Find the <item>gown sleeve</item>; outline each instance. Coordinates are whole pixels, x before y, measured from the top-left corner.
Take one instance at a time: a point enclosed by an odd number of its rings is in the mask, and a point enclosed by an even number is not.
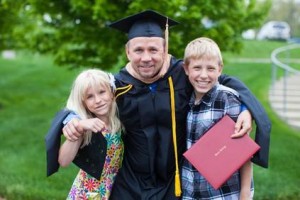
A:
[[[267,114],[265,110],[261,104],[253,94],[247,87],[247,86],[238,79],[227,75],[221,75],[219,79],[219,83],[235,90],[239,93],[242,103],[246,105],[252,116],[256,124],[255,141],[260,146],[260,150],[256,153],[252,159],[252,161],[258,165],[266,168],[268,167],[269,151],[270,137],[271,127],[271,123]]]
[[[59,167],[58,158],[60,145],[61,141],[61,137],[63,125],[63,120],[67,117],[70,112],[70,111],[66,109],[63,109],[58,112],[52,121],[51,127],[50,128],[46,136],[45,137],[46,150],[47,166],[47,176],[49,176],[53,174],[58,171]]]
[[[77,154],[73,161],[73,163],[86,172],[95,178],[99,180],[104,166],[107,150],[107,144],[106,140],[100,132],[99,134],[92,134],[91,144],[79,149]],[[61,142],[62,129],[64,125],[63,121],[71,114],[71,115],[76,117],[72,111],[66,109],[62,109],[56,114],[53,120],[50,128],[45,138],[46,147],[47,167],[47,176],[50,176],[58,171],[60,166],[58,162],[59,151]]]

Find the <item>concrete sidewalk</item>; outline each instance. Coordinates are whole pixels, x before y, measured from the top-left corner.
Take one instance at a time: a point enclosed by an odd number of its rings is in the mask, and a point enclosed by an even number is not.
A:
[[[284,81],[282,78],[276,82],[269,92],[269,101],[273,109],[281,119],[285,121],[288,124],[296,129],[300,129],[300,75],[291,75],[293,76],[289,76],[286,80],[286,88],[284,88]]]

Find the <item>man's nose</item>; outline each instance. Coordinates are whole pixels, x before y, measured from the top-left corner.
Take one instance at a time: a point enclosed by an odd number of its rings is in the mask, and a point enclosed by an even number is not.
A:
[[[142,56],[141,60],[145,62],[148,61],[152,60],[151,59],[151,54],[148,52],[144,52],[142,55]]]

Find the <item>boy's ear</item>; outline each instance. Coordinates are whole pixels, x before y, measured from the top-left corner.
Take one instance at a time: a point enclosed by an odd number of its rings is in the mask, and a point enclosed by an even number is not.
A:
[[[184,70],[186,75],[188,75],[188,67],[183,61],[182,67],[183,65]]]
[[[219,72],[221,76],[223,70],[223,66],[221,64],[219,67]]]

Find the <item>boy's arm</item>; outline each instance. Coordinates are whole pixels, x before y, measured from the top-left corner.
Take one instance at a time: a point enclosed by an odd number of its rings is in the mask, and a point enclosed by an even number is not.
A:
[[[250,160],[249,159],[240,169],[241,181],[241,185],[240,200],[247,200],[251,199],[251,188],[252,170],[252,164]]]
[[[246,85],[236,78],[225,75],[221,75],[219,78],[219,83],[235,90],[239,93],[241,101],[247,107],[256,123],[256,129],[255,140],[257,144],[261,147],[259,151],[255,155],[251,161],[263,167],[268,167],[269,150],[271,123],[266,112],[263,107],[260,103],[247,87]]]

